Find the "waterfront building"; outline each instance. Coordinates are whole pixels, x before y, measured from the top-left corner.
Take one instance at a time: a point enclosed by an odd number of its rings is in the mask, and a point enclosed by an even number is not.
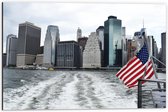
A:
[[[164,33],[161,33],[161,48],[162,52],[161,50],[162,55],[161,53],[162,59],[161,60],[165,65],[166,63],[166,32],[162,32]],[[166,66],[161,66],[164,67]]]
[[[92,68],[101,67],[101,52],[100,45],[98,37],[95,32],[92,32],[89,36],[89,37],[86,44],[85,49],[83,53],[83,68]]]
[[[40,47],[40,42],[41,32],[41,28],[36,26],[32,23],[28,22],[23,23],[19,24],[18,42],[17,47],[17,66],[19,66],[32,65],[34,62],[36,56],[39,51]]]
[[[57,63],[57,67],[65,68],[72,67],[78,67],[76,68],[80,67],[80,61],[81,53],[80,48],[77,42],[75,41],[62,41],[58,43],[57,48],[57,56],[56,54],[57,60],[56,59]]]
[[[104,62],[105,66],[121,66],[122,64],[122,34],[120,33],[122,33],[121,29],[122,31],[121,25],[122,27],[122,21],[118,19],[116,19],[118,18],[114,16],[110,16],[107,18],[109,19],[104,22]]]
[[[78,26],[77,33],[77,40],[82,37],[82,31]]]
[[[56,66],[56,62],[57,50],[57,45],[60,40],[60,37],[59,30],[58,26],[50,25],[49,25],[47,29],[45,40],[44,45],[44,56],[43,65],[48,67],[52,66]]]
[[[6,66],[16,66],[16,62],[17,50],[17,46],[18,42],[17,44],[17,39],[16,35],[11,34],[7,36],[6,51],[7,55],[6,56]]]

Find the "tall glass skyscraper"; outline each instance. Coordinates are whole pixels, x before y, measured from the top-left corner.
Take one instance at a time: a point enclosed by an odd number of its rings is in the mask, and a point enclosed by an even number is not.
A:
[[[49,25],[47,29],[46,38],[45,37],[44,48],[44,58],[43,62],[45,65],[54,66],[56,65],[56,56],[57,48],[56,50],[57,44],[60,40],[59,34],[59,30],[58,26],[50,25]]]
[[[121,66],[122,64],[122,44],[121,46],[122,40],[122,29],[121,31],[122,27],[121,28],[122,24],[122,21],[118,19],[116,19],[118,18],[114,16],[110,16],[107,18],[109,19],[104,22],[104,62],[105,66]]]

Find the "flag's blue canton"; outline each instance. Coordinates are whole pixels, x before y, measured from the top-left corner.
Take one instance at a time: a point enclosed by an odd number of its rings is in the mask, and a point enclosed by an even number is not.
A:
[[[148,60],[149,55],[146,44],[145,43],[139,52],[138,52],[136,56],[140,59],[143,64],[145,64]]]

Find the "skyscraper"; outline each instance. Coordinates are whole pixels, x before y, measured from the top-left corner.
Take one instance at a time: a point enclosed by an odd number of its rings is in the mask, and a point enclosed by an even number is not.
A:
[[[109,19],[104,22],[104,60],[105,66],[121,66],[122,64],[122,44],[121,46],[122,40],[122,36],[121,31],[122,21],[118,19],[116,19],[118,18],[114,16],[110,16],[107,18]]]
[[[147,40],[146,38],[148,47],[149,55],[149,56],[153,56],[158,59],[159,59],[159,56],[157,44],[153,36],[151,35],[149,36],[147,36]],[[154,60],[152,60],[156,63],[154,64],[159,64],[158,61]]]
[[[47,29],[47,31],[44,44],[44,57],[43,62],[44,66],[52,66],[50,65],[54,66],[56,65],[56,61],[57,49],[57,45],[60,40],[59,30],[58,26],[50,25],[49,25]]]
[[[104,26],[100,26],[96,29],[96,33],[100,42],[101,51],[102,49],[104,52]]]
[[[125,65],[126,64],[128,60],[127,59],[127,52],[128,54],[127,49],[127,45],[125,44],[127,44],[126,31],[126,27],[122,27],[122,65]]]
[[[86,44],[85,49],[83,53],[83,67],[86,68],[92,68],[101,67],[101,52],[100,45],[98,37],[95,32],[92,32],[89,36],[89,37]]]
[[[77,33],[77,41],[79,37],[80,39],[82,36],[82,31],[78,26]]]
[[[164,33],[161,33],[161,51],[162,49],[161,54],[161,60],[165,65],[166,63],[166,32],[162,32]],[[166,66],[161,66],[164,67]]]
[[[147,35],[146,28],[142,28],[141,30],[134,33],[134,38],[133,36],[134,39],[137,43],[137,50],[139,51],[143,45],[146,37],[147,37]]]
[[[104,26],[99,26],[96,30],[96,34],[98,37],[100,45],[101,53],[101,66],[104,66]]]
[[[147,36],[147,40],[149,53],[149,56],[152,56],[153,54],[153,42],[154,40],[152,35],[148,35],[150,36]]]
[[[36,26],[32,23],[28,22],[24,22],[26,23],[19,24],[18,42],[17,51],[17,66],[19,66],[30,65],[34,63],[35,57],[38,52],[40,48],[40,42],[41,32],[41,28]]]
[[[80,55],[81,59],[80,57],[80,63],[81,61],[80,66],[84,65],[83,64],[83,52],[85,48],[86,43],[88,39],[88,37],[81,37],[83,38],[78,38],[78,41],[77,41],[80,47],[81,51],[81,57]]]
[[[7,36],[6,52],[7,54],[6,62],[6,66],[16,66],[16,60],[17,46],[17,40],[16,35],[11,34]]]
[[[152,55],[158,59],[158,49],[156,41],[154,41],[154,55]]]

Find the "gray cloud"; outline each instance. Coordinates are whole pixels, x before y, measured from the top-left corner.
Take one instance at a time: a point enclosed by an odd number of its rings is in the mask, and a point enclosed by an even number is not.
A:
[[[41,41],[41,45],[43,45],[47,27],[49,25],[58,25],[59,27],[61,40],[76,40],[76,31],[79,26],[81,28],[84,36],[88,36],[92,32],[96,30],[99,25],[104,25],[104,21],[108,18],[109,15],[114,15],[118,18],[122,20],[122,25],[126,27],[126,35],[133,35],[135,31],[139,31],[142,27],[142,22],[144,18],[145,24],[146,29],[147,27],[147,33],[154,36],[157,41],[158,46],[160,47],[160,36],[162,32],[166,31],[166,9],[164,5],[156,4],[103,4],[73,3],[69,3],[41,2],[43,3],[37,2],[4,2],[4,16],[3,14],[4,21],[4,25],[3,30],[4,34],[3,41],[4,45],[3,46],[5,50],[6,43],[6,36],[11,33],[17,35],[18,35],[18,27],[19,23],[21,23],[25,21],[29,21],[42,28]]]

